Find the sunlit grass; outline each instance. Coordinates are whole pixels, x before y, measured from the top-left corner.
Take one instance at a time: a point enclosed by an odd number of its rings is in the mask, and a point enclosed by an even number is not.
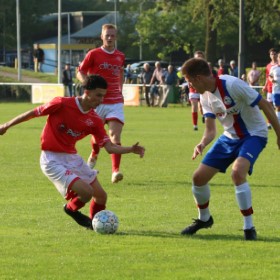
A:
[[[268,132],[270,136],[268,146],[261,155],[255,166],[253,175],[249,179],[253,194],[254,220],[259,238],[257,242],[243,242],[242,218],[237,205],[230,176],[230,169],[225,175],[219,174],[211,183],[211,209],[215,222],[211,229],[204,230],[192,237],[182,237],[179,232],[198,215],[191,192],[191,175],[199,163],[200,158],[192,162],[191,157],[194,145],[200,140],[203,124],[199,122],[199,131],[192,131],[190,108],[172,105],[167,108],[125,107],[126,123],[123,130],[122,145],[131,145],[138,141],[146,147],[146,154],[143,160],[132,154],[122,156],[122,169],[125,177],[122,183],[111,185],[111,164],[109,155],[103,150],[98,160],[99,179],[108,194],[107,208],[113,211],[118,215],[120,222],[119,231],[114,235],[106,236],[82,229],[63,213],[62,208],[64,201],[54,187],[42,173],[39,166],[40,144],[40,134],[46,119],[44,117],[32,120],[12,128],[5,135],[0,137],[0,161],[1,171],[0,182],[1,190],[0,195],[1,223],[0,227],[1,267],[0,279],[152,279],[247,279],[278,279],[279,271],[280,230],[278,201],[280,196],[278,163],[279,153],[273,131]],[[30,104],[10,104],[0,103],[0,124],[16,115],[35,106]],[[78,143],[79,153],[86,159],[90,150],[89,137]],[[89,211],[87,205],[83,212]]]

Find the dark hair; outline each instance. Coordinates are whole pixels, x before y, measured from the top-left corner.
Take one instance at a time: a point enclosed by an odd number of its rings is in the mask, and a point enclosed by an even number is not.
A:
[[[92,90],[98,88],[107,89],[107,83],[105,79],[99,75],[89,75],[87,78],[86,84],[84,85],[84,89],[88,90]]]
[[[191,58],[184,63],[181,69],[181,71],[183,75],[188,75],[193,77],[197,75],[203,75],[207,76],[211,75],[211,72],[207,61],[201,58]]]
[[[272,49],[269,49],[268,53],[271,54],[269,53],[273,52],[277,53],[277,50],[274,48],[270,48]]]

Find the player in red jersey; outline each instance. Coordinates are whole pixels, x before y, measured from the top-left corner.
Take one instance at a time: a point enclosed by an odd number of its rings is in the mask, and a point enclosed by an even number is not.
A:
[[[200,103],[199,104],[200,95],[196,90],[196,89],[191,86],[189,86],[189,99],[191,103],[192,117],[193,128],[194,130],[198,130],[198,111],[199,109],[202,114]],[[194,58],[204,58],[204,53],[201,51],[195,51],[194,56]],[[204,119],[203,117],[203,121],[204,123]]]
[[[115,44],[117,36],[117,30],[115,26],[111,24],[106,24],[102,26],[101,38],[103,42],[102,46],[94,49],[88,52],[85,58],[79,67],[77,77],[83,85],[86,81],[87,74],[98,74],[105,78],[108,84],[107,92],[101,105],[97,107],[96,112],[103,120],[104,124],[108,124],[108,132],[110,139],[114,144],[121,145],[121,134],[124,123],[123,98],[122,93],[122,87],[124,79],[124,71],[125,55],[115,48]],[[121,154],[111,154],[112,166],[112,182],[115,183],[123,179],[123,175],[120,171]],[[92,145],[93,147],[92,152],[88,160],[88,164],[93,168],[96,162],[99,151],[99,148],[94,138],[92,138]]]
[[[270,56],[271,62],[267,64],[266,69],[266,81],[264,86],[262,90],[263,90],[264,94],[265,92],[267,96],[267,100],[273,107],[272,92],[272,83],[269,77],[271,67],[272,67],[278,64],[277,57],[277,50],[273,48],[271,48],[268,52]],[[268,129],[272,129],[271,128],[270,120],[267,120],[267,123]]]
[[[106,93],[107,85],[106,80],[100,76],[96,75],[88,76],[83,95],[78,97],[57,97],[45,104],[24,113],[1,125],[0,126],[0,135],[5,134],[8,129],[18,124],[36,117],[44,116],[48,116],[46,124],[41,135],[41,150],[40,165],[43,172],[54,185],[63,197],[69,201],[64,207],[64,211],[69,215],[80,225],[87,228],[92,228],[91,221],[95,214],[105,208],[107,198],[107,194],[100,184],[97,178],[97,171],[90,168],[78,153],[75,147],[76,142],[90,134],[94,136],[97,144],[101,147],[104,147],[108,153],[122,154],[129,153],[134,153],[143,157],[145,149],[137,144],[130,147],[123,147],[112,143],[107,135],[102,121],[94,110],[102,101]],[[89,216],[82,214],[79,210],[90,200],[90,211]]]

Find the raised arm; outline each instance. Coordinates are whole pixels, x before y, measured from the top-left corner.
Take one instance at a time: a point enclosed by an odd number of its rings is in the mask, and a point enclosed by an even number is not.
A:
[[[28,120],[33,118],[36,117],[34,110],[33,108],[32,110],[31,110],[19,115],[11,120],[1,125],[0,126],[0,135],[1,135],[5,134],[7,130],[11,127],[23,122],[28,121]]]

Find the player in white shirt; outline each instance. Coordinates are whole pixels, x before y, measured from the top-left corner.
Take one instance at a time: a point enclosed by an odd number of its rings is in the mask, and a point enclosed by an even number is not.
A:
[[[13,126],[36,117],[44,116],[48,116],[46,124],[41,135],[41,150],[40,165],[43,172],[54,185],[59,192],[68,202],[64,207],[65,213],[70,216],[80,225],[86,228],[92,229],[91,221],[95,214],[106,208],[107,195],[97,179],[97,171],[91,169],[77,152],[75,146],[77,141],[81,140],[88,135],[94,136],[97,144],[101,147],[104,147],[107,152],[119,154],[132,153],[138,154],[143,158],[145,149],[137,144],[129,147],[120,146],[112,143],[105,131],[103,123],[101,119],[94,110],[102,101],[106,93],[107,83],[104,78],[98,75],[89,75],[85,84],[83,95],[78,97],[56,97],[47,103],[24,113],[5,123],[0,126],[0,135],[5,134],[8,129]],[[89,212],[89,216],[82,214],[79,210],[85,206],[90,201]]]
[[[272,95],[273,105],[274,105],[276,110],[276,114],[278,118],[278,119],[280,123],[280,51],[277,56],[277,58],[278,64],[274,66],[271,67],[269,74],[269,78],[272,83]]]
[[[277,144],[280,149],[280,126],[272,107],[261,95],[242,80],[232,76],[222,75],[217,78],[213,77],[207,62],[202,59],[197,59],[193,58],[185,62],[181,70],[186,79],[201,95],[200,99],[205,119],[205,130],[201,140],[198,145],[194,148],[193,159],[202,154],[205,147],[213,141],[216,135],[216,124],[215,119],[218,119],[224,128],[224,132],[213,145],[207,153],[198,168],[193,175],[193,179],[192,191],[198,208],[199,216],[192,224],[184,229],[181,233],[184,235],[190,235],[195,234],[199,229],[211,227],[214,222],[209,209],[210,192],[209,181],[219,172],[225,173],[227,168],[232,164],[232,170],[231,177],[235,187],[235,192],[238,205],[243,216],[244,240],[256,240],[256,231],[253,223],[252,216],[253,212],[250,188],[246,178],[248,173],[251,175],[255,161],[260,153],[266,145],[268,132],[265,120],[260,109],[262,109],[265,115],[269,118],[277,136]]]

